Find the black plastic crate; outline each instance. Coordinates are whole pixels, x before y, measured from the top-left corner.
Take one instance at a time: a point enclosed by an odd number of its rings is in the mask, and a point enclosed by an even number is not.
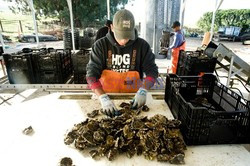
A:
[[[182,76],[193,75],[200,75],[201,71],[203,73],[212,73],[214,72],[217,60],[217,58],[215,57],[209,57],[201,52],[199,51],[180,51],[179,57],[178,61],[177,72],[176,74]]]
[[[32,84],[36,83],[35,73],[34,69],[33,60],[33,53],[31,49],[24,48],[23,50],[16,53],[10,54],[5,54],[3,55],[7,70],[8,77],[10,85],[11,84]],[[38,49],[34,50],[34,53],[43,52],[46,50],[44,49]]]
[[[69,76],[63,73],[64,72],[59,73],[55,71],[42,71],[40,72],[39,73],[39,78],[38,82],[41,84],[63,84],[67,82],[69,78]]]
[[[71,29],[64,29],[63,35],[64,49],[71,49],[71,50],[73,49],[72,44],[72,38]],[[76,29],[75,28],[74,33],[75,47],[77,51],[79,49],[80,37],[80,33],[78,29]]]
[[[56,49],[49,48],[45,54],[35,56],[34,59],[34,63],[36,67],[35,70],[37,83],[65,83],[72,74],[73,68],[72,70],[71,52],[70,50]]]
[[[80,37],[79,44],[79,48],[82,49],[88,49],[92,47],[95,41],[95,38],[94,37],[90,37],[86,35],[82,37]]]
[[[174,117],[182,122],[181,129],[185,141],[188,145],[211,144],[241,143],[250,143],[250,102],[244,99],[236,93],[217,81],[215,77],[211,74],[206,74],[202,77],[194,76],[184,76],[180,77],[171,73],[166,79],[165,99]]]
[[[74,73],[74,84],[87,84],[86,77],[86,73]]]
[[[206,47],[204,51],[204,55],[205,54],[209,57],[213,57],[213,54],[216,49],[217,49],[218,45],[211,41],[210,42]]]
[[[37,67],[37,70],[42,70],[40,71],[47,70],[60,70],[68,68],[70,69],[71,65],[71,54],[70,50],[54,49],[48,49],[46,53],[42,54],[36,55],[35,60],[34,62]]]
[[[81,50],[72,55],[72,60],[74,73],[85,73],[86,75],[86,67],[89,61],[90,55],[90,51],[88,50]]]
[[[63,84],[67,82],[70,78],[72,75],[72,73],[71,72],[63,71],[61,72],[50,70],[46,71],[41,71],[37,74],[39,75],[37,78],[37,83],[42,84]]]

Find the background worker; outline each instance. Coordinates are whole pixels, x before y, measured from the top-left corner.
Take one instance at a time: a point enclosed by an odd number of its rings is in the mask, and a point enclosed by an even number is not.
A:
[[[132,102],[132,108],[136,109],[143,106],[146,102],[147,90],[153,86],[158,75],[158,68],[155,63],[155,55],[153,54],[149,45],[146,41],[138,37],[135,27],[135,22],[133,14],[129,11],[125,9],[119,11],[114,15],[113,24],[111,27],[111,31],[103,38],[94,43],[89,62],[87,66],[87,80],[90,87],[99,98],[103,109],[103,113],[111,117],[117,114],[117,109],[106,93],[132,93],[137,92]],[[144,72],[146,77],[142,82]]]
[[[97,32],[95,40],[96,41],[101,38],[106,36],[106,35],[109,31],[111,27],[112,21],[111,20],[107,20],[104,27],[100,28]]]
[[[172,73],[176,73],[178,61],[179,55],[180,50],[184,50],[185,52],[186,43],[184,34],[181,31],[181,25],[179,21],[175,21],[172,26],[172,28],[174,31],[174,38],[173,42],[168,48],[164,48],[164,51],[171,50],[172,48]]]

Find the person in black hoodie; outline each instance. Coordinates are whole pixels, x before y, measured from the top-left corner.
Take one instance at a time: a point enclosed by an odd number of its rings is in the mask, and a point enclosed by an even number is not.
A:
[[[97,32],[95,40],[96,41],[101,38],[106,36],[106,35],[110,30],[112,22],[111,20],[107,20],[105,26],[99,29]]]
[[[137,92],[132,102],[132,108],[135,109],[142,107],[146,102],[147,91],[153,86],[158,75],[158,68],[155,63],[155,55],[153,54],[149,45],[146,41],[138,37],[135,27],[134,15],[129,11],[124,9],[119,11],[114,15],[113,24],[111,27],[111,31],[105,37],[98,40],[93,44],[90,60],[87,66],[87,81],[90,87],[99,98],[102,106],[103,113],[111,117],[119,114],[114,104],[106,93],[128,93]],[[142,80],[145,73],[146,77]]]

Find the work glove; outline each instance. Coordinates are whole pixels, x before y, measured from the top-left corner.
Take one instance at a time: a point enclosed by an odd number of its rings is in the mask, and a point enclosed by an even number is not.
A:
[[[113,102],[112,102],[107,94],[102,94],[104,95],[99,96],[99,100],[100,100],[102,106],[102,110],[101,112],[106,115],[110,117],[118,116],[119,114],[119,112],[115,106]]]
[[[146,102],[147,90],[143,88],[140,88],[137,92],[131,103],[132,105],[132,109],[137,109],[143,106],[143,104],[144,106]]]
[[[166,47],[163,47],[162,46],[161,51],[167,51],[170,50]]]

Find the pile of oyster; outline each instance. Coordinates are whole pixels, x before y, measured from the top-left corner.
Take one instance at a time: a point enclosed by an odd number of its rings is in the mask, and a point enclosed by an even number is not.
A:
[[[89,150],[89,154],[95,159],[105,156],[111,161],[119,154],[126,154],[130,158],[136,155],[143,155],[146,159],[151,160],[157,159],[159,161],[168,161],[174,164],[184,164],[184,150],[186,150],[186,146],[183,140],[179,130],[180,121],[176,120],[168,120],[164,115],[156,115],[150,118],[147,117],[137,116],[138,111],[131,110],[128,104],[121,103],[121,115],[113,118],[93,119],[87,119],[83,122],[75,125],[73,129],[69,132],[64,140],[66,145],[74,144],[75,148],[81,151]],[[144,107],[143,111],[149,111],[148,107]]]

